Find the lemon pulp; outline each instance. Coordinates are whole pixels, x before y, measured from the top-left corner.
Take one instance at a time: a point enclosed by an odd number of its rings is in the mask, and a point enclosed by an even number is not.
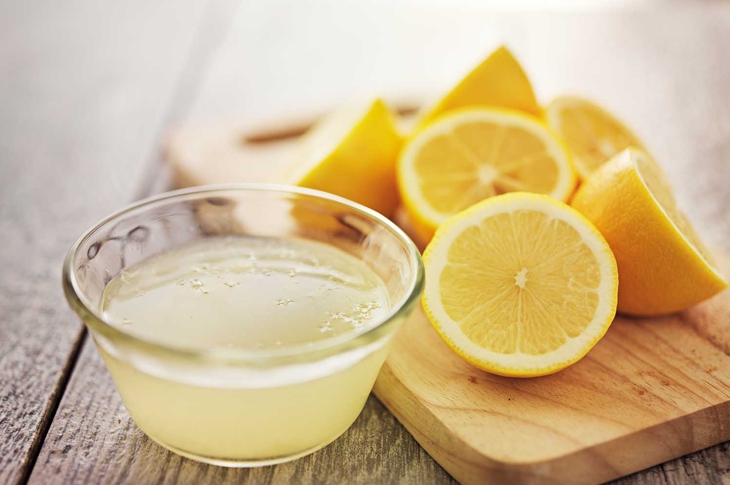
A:
[[[454,240],[448,252],[448,262],[442,271],[439,280],[443,305],[446,312],[461,328],[471,341],[488,350],[504,354],[517,353],[540,355],[557,349],[583,332],[591,321],[599,304],[600,269],[597,259],[575,229],[564,221],[549,218],[545,213],[527,210],[520,210],[509,214],[500,214],[484,220],[476,226],[467,229]],[[480,297],[464,301],[463,295],[473,287]],[[480,245],[479,251],[472,253],[469,248],[476,244]]]
[[[616,117],[601,107],[587,100],[572,96],[561,96],[552,101],[546,110],[546,118],[551,127],[562,136],[572,152],[575,166],[580,176],[584,179],[615,155],[628,147],[642,148],[642,143],[634,133]]]

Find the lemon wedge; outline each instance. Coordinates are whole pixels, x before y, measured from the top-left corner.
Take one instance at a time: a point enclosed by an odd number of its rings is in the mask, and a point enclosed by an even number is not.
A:
[[[371,208],[388,217],[395,211],[399,200],[395,176],[395,165],[402,142],[402,138],[396,126],[394,115],[381,99],[366,103],[346,106],[323,118],[302,137],[297,155],[294,160],[285,170],[283,175],[285,183],[329,192],[349,199]]]
[[[719,272],[710,253],[677,205],[667,178],[657,163],[645,153],[637,149],[627,149],[609,161],[583,183],[570,204],[596,225],[608,242],[616,257],[620,279],[618,306],[620,312],[641,315],[658,315],[679,311],[710,297],[727,287],[728,283]]]
[[[534,115],[540,115],[541,111],[529,79],[519,63],[506,47],[501,46],[471,71],[453,88],[436,103],[422,114],[417,124],[422,127],[428,124],[443,113],[459,108],[477,106],[492,106],[516,109]]]

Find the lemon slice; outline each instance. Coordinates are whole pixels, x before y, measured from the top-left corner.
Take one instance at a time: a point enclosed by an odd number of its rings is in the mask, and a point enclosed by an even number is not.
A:
[[[349,199],[371,208],[388,217],[392,215],[398,204],[398,194],[395,177],[395,164],[402,142],[402,138],[397,128],[393,114],[383,101],[377,99],[366,104],[349,105],[325,117],[308,131],[301,139],[298,153],[293,162],[285,170],[283,176],[286,183],[329,192]]]
[[[458,84],[420,117],[418,124],[423,127],[445,112],[459,108],[483,105],[510,108],[523,111],[535,115],[541,114],[531,83],[519,63],[505,46],[501,46],[463,78]]]
[[[570,96],[561,96],[554,99],[546,108],[545,116],[550,126],[563,137],[573,155],[573,161],[581,179],[585,179],[610,158],[630,146],[642,148],[643,144],[633,132],[617,118],[604,109],[589,101],[578,97]]]
[[[423,301],[425,311],[433,326],[448,346],[470,363],[486,371],[506,376],[531,377],[554,373],[579,360],[596,344],[609,328],[615,314],[618,284],[616,263],[607,243],[596,229],[580,214],[566,205],[546,196],[522,193],[512,193],[488,199],[451,218],[439,228],[424,254],[426,285]]]
[[[727,287],[728,283],[718,271],[711,255],[687,219],[677,206],[669,182],[659,166],[647,155],[639,149],[627,149],[606,163],[583,184],[574,197],[572,205],[596,225],[608,242],[616,256],[620,278],[618,309],[622,312],[639,315],[657,315],[679,311],[710,297]]]
[[[488,197],[514,191],[526,191],[545,194],[562,201],[567,200],[575,186],[575,178],[566,147],[538,118],[512,110],[488,108],[472,108],[447,114],[416,134],[404,146],[398,161],[398,182],[405,205],[420,243],[428,241],[437,227],[454,214]]]

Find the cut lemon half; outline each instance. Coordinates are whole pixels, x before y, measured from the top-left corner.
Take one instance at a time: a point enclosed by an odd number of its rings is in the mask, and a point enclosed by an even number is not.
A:
[[[643,144],[635,134],[623,123],[616,117],[603,108],[585,99],[573,96],[561,96],[554,99],[545,110],[545,116],[550,126],[563,137],[572,153],[575,166],[581,179],[585,179],[610,158],[630,146],[642,148]]]
[[[402,197],[420,243],[428,241],[437,227],[453,215],[486,198],[508,192],[525,191],[545,194],[562,201],[567,200],[575,186],[575,177],[567,149],[557,136],[538,118],[512,110],[489,108],[471,108],[447,114],[413,136],[404,147],[398,160],[398,182]]]
[[[669,182],[661,169],[647,154],[637,149],[628,149],[613,158],[581,185],[572,202],[573,207],[585,215],[601,232],[614,252],[618,265],[620,279],[618,311],[638,315],[657,315],[679,311],[710,297],[727,287],[727,282],[716,267],[711,254],[702,242],[690,223],[677,206]]]
[[[382,100],[378,99],[368,103],[349,105],[325,117],[308,131],[301,139],[298,154],[284,172],[284,182],[291,184],[329,192],[349,199],[371,208],[388,217],[394,212],[399,200],[395,177],[395,164],[402,142],[402,138],[396,126],[394,115]]]
[[[530,377],[554,373],[580,360],[606,333],[615,315],[618,285],[616,262],[608,245],[596,228],[575,210],[549,197],[535,194],[513,193],[488,199],[451,218],[439,228],[424,254],[426,285],[423,301],[425,311],[434,328],[451,349],[471,364],[486,371],[505,376]]]
[[[430,108],[419,117],[418,126],[423,127],[445,112],[460,108],[476,106],[490,106],[511,108],[535,115],[541,114],[531,83],[519,63],[506,47],[501,46],[464,77],[459,83]]]

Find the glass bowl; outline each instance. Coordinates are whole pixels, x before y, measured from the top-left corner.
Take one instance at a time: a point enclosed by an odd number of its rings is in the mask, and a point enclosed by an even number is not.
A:
[[[134,422],[153,440],[176,453],[207,463],[238,467],[267,465],[295,459],[325,446],[347,430],[361,412],[390,347],[393,336],[419,300],[424,280],[421,256],[412,241],[392,222],[375,212],[350,201],[322,192],[287,186],[244,184],[201,187],[162,194],[139,202],[104,219],[80,237],[67,254],[63,269],[63,286],[69,304],[86,325]],[[355,331],[299,346],[266,349],[210,348],[187,350],[144,338],[104,321],[101,308],[104,289],[122,270],[148,258],[208,238],[245,236],[306,239],[334,246],[363,261],[384,282],[389,302],[388,315],[360,332]]]

